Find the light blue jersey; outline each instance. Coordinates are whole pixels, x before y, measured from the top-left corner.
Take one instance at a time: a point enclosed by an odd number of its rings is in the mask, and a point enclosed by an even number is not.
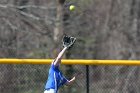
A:
[[[62,73],[59,69],[59,66],[54,66],[54,64],[51,64],[51,66],[49,70],[48,79],[45,86],[45,90],[51,89],[55,89],[57,93],[58,88],[65,84],[68,80],[64,77]]]

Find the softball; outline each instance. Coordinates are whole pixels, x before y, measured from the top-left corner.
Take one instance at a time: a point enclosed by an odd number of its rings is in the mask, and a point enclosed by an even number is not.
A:
[[[69,8],[70,11],[74,11],[75,10],[75,6],[74,5],[70,5]]]

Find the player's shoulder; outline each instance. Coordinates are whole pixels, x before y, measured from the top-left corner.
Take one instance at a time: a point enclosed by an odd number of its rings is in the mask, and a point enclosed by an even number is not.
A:
[[[51,69],[55,70],[59,69],[59,66],[55,65],[52,61],[51,68]]]

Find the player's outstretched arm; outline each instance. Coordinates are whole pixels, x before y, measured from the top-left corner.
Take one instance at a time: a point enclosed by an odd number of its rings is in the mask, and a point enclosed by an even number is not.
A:
[[[54,62],[54,66],[59,66],[57,65],[61,64],[61,60],[64,54],[68,47],[64,47],[60,53],[58,55]]]
[[[63,49],[58,55],[54,62],[54,65],[57,66],[61,63],[61,60],[65,52],[68,48],[73,47],[71,46],[75,43],[76,39],[76,38],[68,36],[64,35],[66,36],[64,36],[62,42],[63,40],[63,46],[64,48]]]
[[[70,85],[75,81],[76,77],[75,76],[65,84],[68,86]]]
[[[66,85],[70,85],[73,84],[74,81],[78,78],[84,77],[82,76],[84,75],[80,72],[78,73],[76,73],[74,77],[70,80],[67,82],[66,81]]]

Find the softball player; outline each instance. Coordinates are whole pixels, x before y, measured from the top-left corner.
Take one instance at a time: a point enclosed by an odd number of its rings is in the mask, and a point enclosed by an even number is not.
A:
[[[75,77],[74,77],[70,80],[66,79],[63,75],[61,71],[59,69],[60,63],[61,65],[61,60],[63,56],[63,55],[67,49],[71,47],[74,43],[76,39],[76,38],[65,36],[63,39],[63,44],[64,48],[62,50],[58,55],[54,61],[52,63],[49,70],[48,79],[46,83],[44,93],[57,93],[58,89],[63,85],[71,85],[71,84],[75,79]]]

